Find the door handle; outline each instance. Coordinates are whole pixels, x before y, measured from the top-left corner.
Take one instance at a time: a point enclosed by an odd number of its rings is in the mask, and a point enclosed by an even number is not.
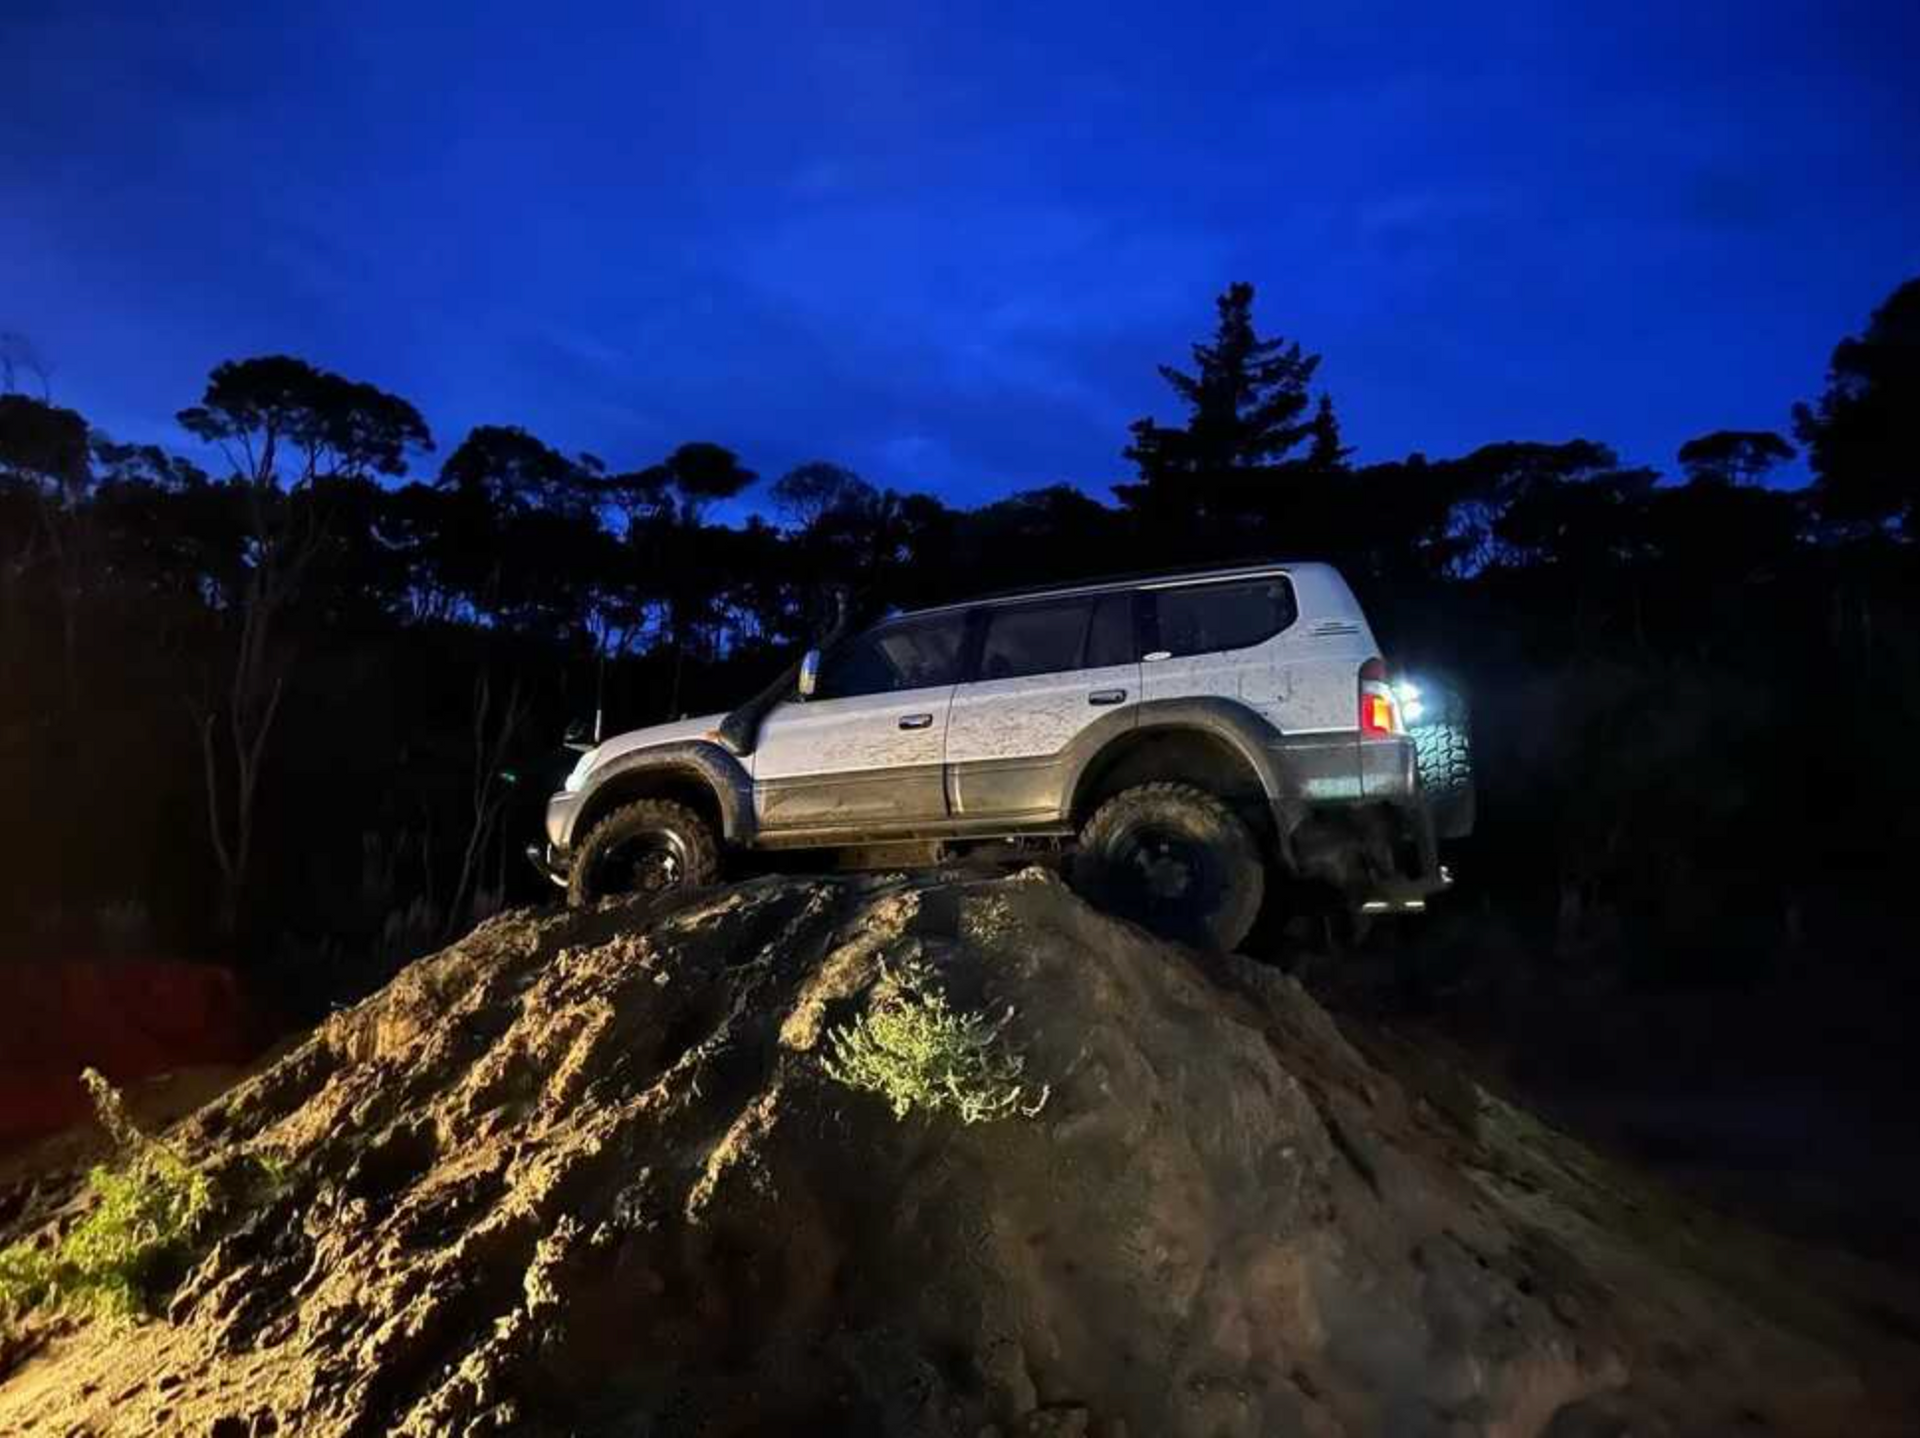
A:
[[[903,730],[914,730],[925,729],[931,726],[933,719],[932,714],[922,713],[905,715],[899,718],[898,727]]]
[[[1127,691],[1123,688],[1111,688],[1092,691],[1089,695],[1088,701],[1092,706],[1107,706],[1121,703],[1127,698]]]

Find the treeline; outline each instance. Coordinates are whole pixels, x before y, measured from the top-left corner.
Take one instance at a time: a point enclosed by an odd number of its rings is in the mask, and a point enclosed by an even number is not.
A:
[[[503,901],[540,893],[518,853],[563,767],[562,730],[604,707],[610,730],[727,706],[766,680],[814,630],[836,585],[876,606],[913,605],[1006,586],[1192,562],[1295,555],[1335,559],[1359,589],[1396,661],[1452,670],[1473,695],[1485,791],[1461,900],[1535,918],[1563,954],[1629,930],[1663,952],[1785,943],[1897,882],[1920,788],[1906,751],[1919,711],[1914,554],[1920,475],[1920,281],[1912,281],[1833,352],[1828,387],[1778,432],[1709,431],[1681,448],[1673,473],[1625,466],[1599,441],[1494,443],[1459,458],[1353,465],[1312,354],[1256,333],[1251,287],[1232,286],[1187,369],[1162,367],[1182,412],[1174,424],[1140,420],[1125,451],[1137,474],[1108,504],[1062,484],[965,511],[816,462],[765,483],[721,444],[689,443],[637,469],[560,451],[515,426],[480,426],[443,454],[411,402],[283,356],[221,364],[179,419],[195,457],[103,436],[17,362],[0,367],[0,813],[0,958],[120,944],[241,957],[398,955],[432,944]],[[1813,480],[1796,488],[1767,482],[1799,453]],[[745,500],[753,517],[717,524],[715,506]]]

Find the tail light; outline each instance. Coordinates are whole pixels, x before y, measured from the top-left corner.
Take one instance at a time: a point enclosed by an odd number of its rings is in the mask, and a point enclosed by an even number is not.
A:
[[[1359,706],[1359,728],[1363,738],[1384,738],[1402,734],[1404,730],[1399,705],[1388,677],[1386,665],[1382,659],[1375,657],[1365,662],[1359,670],[1358,702]]]

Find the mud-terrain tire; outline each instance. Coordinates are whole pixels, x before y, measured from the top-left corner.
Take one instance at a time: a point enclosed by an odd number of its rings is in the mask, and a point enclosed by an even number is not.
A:
[[[1415,745],[1420,784],[1433,817],[1436,837],[1443,840],[1462,838],[1473,831],[1476,813],[1476,795],[1470,732],[1463,709],[1438,722],[1416,726],[1410,732]]]
[[[568,904],[577,908],[616,894],[661,894],[711,884],[719,875],[719,845],[711,828],[694,810],[668,800],[640,800],[613,810],[595,824],[575,852],[569,875]]]
[[[1221,799],[1191,785],[1155,782],[1125,790],[1102,803],[1083,828],[1069,868],[1073,888],[1097,907],[1129,919],[1163,937],[1209,949],[1232,950],[1246,938],[1259,916],[1267,877],[1258,842],[1244,821]]]

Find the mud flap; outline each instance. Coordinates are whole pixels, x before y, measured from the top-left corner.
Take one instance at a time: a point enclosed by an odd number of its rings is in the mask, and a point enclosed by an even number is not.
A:
[[[1372,805],[1314,815],[1296,823],[1284,851],[1297,877],[1332,888],[1346,907],[1357,913],[1417,912],[1425,908],[1425,899],[1451,886],[1451,875],[1440,862],[1433,816],[1424,804],[1402,806]]]

